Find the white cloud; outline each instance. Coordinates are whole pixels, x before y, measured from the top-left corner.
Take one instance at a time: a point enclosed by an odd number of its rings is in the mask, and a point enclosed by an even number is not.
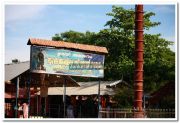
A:
[[[8,22],[22,20],[33,19],[34,17],[38,17],[39,14],[40,16],[40,13],[47,7],[43,5],[6,5],[5,8],[5,22]]]

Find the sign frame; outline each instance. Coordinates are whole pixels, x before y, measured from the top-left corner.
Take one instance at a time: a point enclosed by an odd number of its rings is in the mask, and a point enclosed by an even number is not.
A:
[[[51,74],[64,75],[75,76],[86,77],[99,78],[103,78],[104,76],[104,66],[105,56],[104,54],[100,54],[91,52],[80,51],[78,50],[74,50],[66,48],[62,48],[50,47],[41,46],[31,45],[30,62],[30,71],[36,73],[42,73]],[[47,50],[57,50],[57,52],[62,50],[63,51],[68,51],[73,54],[73,53],[77,53],[77,55],[80,54],[84,54],[98,57],[98,56],[103,58],[99,58],[101,59],[101,63],[100,61],[99,65],[97,61],[97,68],[92,68],[92,71],[89,67],[89,69],[85,68],[87,69],[81,69],[81,71],[87,70],[91,70],[93,74],[92,75],[88,74],[82,75],[84,74],[76,74],[64,73],[50,72],[42,70],[37,70],[37,71],[33,69],[33,63],[32,63],[34,58],[32,58],[34,53],[33,48],[41,48]],[[47,62],[47,60],[45,57],[44,59],[46,59],[46,61],[42,61],[41,63]],[[40,58],[41,56],[43,60],[43,58],[42,53],[41,55],[39,55]],[[93,73],[97,72],[98,74],[96,75]],[[94,64],[91,64],[91,66],[94,66]],[[43,68],[43,66],[40,67]],[[82,68],[82,63],[81,66]],[[99,74],[98,72],[99,69]]]

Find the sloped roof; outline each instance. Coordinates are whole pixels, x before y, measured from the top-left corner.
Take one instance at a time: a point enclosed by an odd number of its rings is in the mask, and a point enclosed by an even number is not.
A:
[[[66,95],[96,95],[98,94],[99,82],[97,81],[92,81],[90,82],[76,82],[81,86],[79,87],[67,87],[66,90]],[[117,82],[115,81],[101,81],[100,84],[100,95],[114,95],[115,93],[113,89],[114,88],[109,88],[106,86],[112,83]],[[64,88],[62,87],[51,87],[49,88],[48,89],[48,95],[63,95],[64,93]],[[38,94],[40,94],[39,92]]]
[[[28,61],[24,62],[22,62],[7,64],[5,64],[5,81],[9,81],[21,74],[29,69],[29,66],[30,62]]]
[[[88,45],[76,43],[67,42],[63,41],[57,41],[47,40],[41,39],[31,38],[29,39],[27,44],[30,45],[46,46],[51,47],[64,48],[71,49],[80,50],[84,51],[95,52],[103,54],[107,54],[108,52],[106,48],[106,47],[95,46],[93,45]]]
[[[12,63],[10,64],[5,64],[5,82],[8,82],[17,77],[21,74],[20,84],[25,84],[24,83],[27,79],[27,74],[25,74],[29,72],[30,64],[30,62],[28,61],[25,62]],[[79,86],[74,79],[73,80],[70,76],[64,75],[60,75],[58,76],[54,74],[45,74],[45,80],[43,80],[47,83],[46,85],[50,87],[56,87],[63,86],[64,81],[66,78],[67,83],[66,85],[71,87],[78,86]],[[39,80],[40,82],[40,75],[35,73],[31,73],[31,86],[41,86]],[[22,80],[24,82],[22,83],[21,82]]]
[[[169,95],[175,95],[175,82],[173,81],[169,81],[171,82],[167,82],[164,86],[160,87],[161,88],[151,94],[150,95],[151,99],[150,97],[149,101],[152,105],[153,104],[157,103],[165,97]]]

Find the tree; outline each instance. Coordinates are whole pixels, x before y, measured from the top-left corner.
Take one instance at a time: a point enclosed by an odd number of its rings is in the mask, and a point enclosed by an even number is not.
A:
[[[59,35],[55,36],[56,37],[65,41],[95,45],[107,47],[109,53],[106,55],[105,64],[105,75],[104,80],[114,80],[121,79],[122,75],[123,75],[124,80],[128,82],[129,84],[133,85],[134,65],[134,50],[135,46],[134,41],[134,26],[135,16],[134,9],[127,10],[121,7],[117,6],[112,6],[112,12],[106,14],[112,17],[105,25],[106,28],[101,30],[97,33],[86,31],[88,32],[84,33],[73,31],[64,32]],[[144,90],[146,93],[150,93],[158,89],[168,81],[175,80],[175,53],[171,51],[171,49],[167,47],[173,43],[162,38],[160,34],[153,35],[151,34],[144,34]],[[150,20],[152,16],[155,16],[155,13],[151,12],[144,12],[144,30],[148,30],[153,27],[160,25],[160,22],[153,22]]]
[[[56,35],[52,37],[52,40],[55,41],[59,41],[63,40],[60,34],[54,34]]]
[[[52,40],[59,41],[61,40],[64,41],[76,43],[88,44],[92,44],[94,40],[94,44],[95,43],[96,35],[94,32],[91,32],[87,31],[84,33],[79,32],[70,30],[71,31],[67,31],[60,34],[54,34],[56,35],[52,37]]]

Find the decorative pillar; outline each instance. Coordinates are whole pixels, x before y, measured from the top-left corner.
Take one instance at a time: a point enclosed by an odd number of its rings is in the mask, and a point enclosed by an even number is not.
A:
[[[144,62],[143,55],[143,41],[144,43],[143,36],[143,5],[136,5],[135,8],[135,64],[134,81],[134,117],[139,118],[140,118],[144,117],[143,112],[142,106],[143,88],[143,60]]]

